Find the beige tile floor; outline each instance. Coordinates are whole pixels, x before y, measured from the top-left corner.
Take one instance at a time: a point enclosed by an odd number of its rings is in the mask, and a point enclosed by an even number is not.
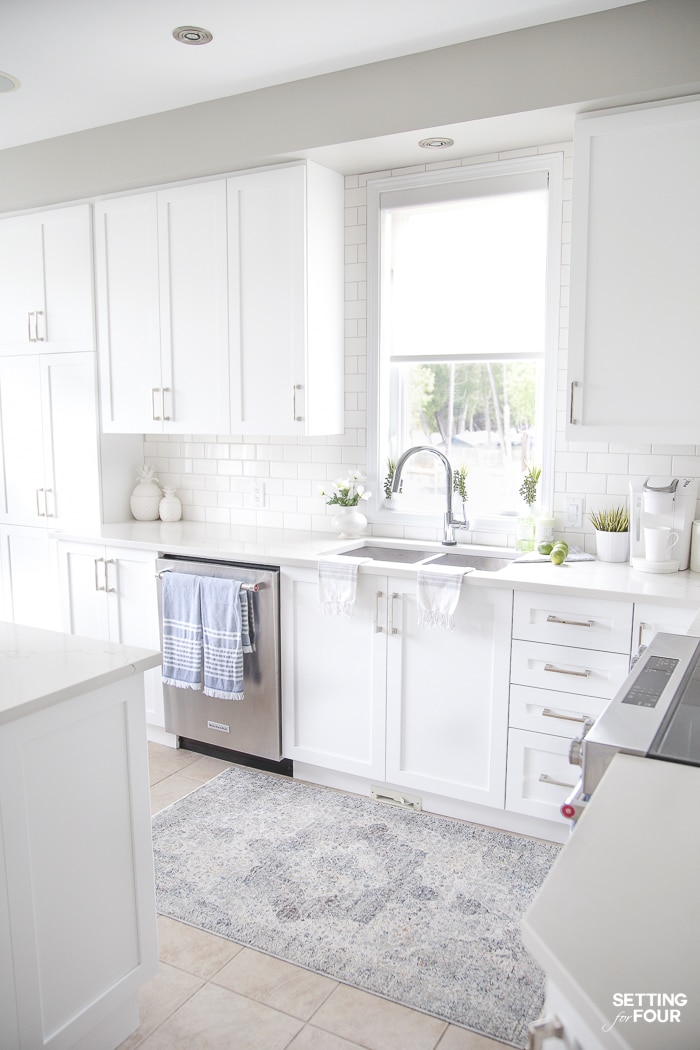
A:
[[[160,972],[143,988],[140,1001],[140,1027],[119,1050],[284,1050],[498,1050],[504,1050],[502,1044],[284,962],[165,917],[158,916]],[[190,752],[149,743],[152,812],[160,810],[216,775],[227,763]]]

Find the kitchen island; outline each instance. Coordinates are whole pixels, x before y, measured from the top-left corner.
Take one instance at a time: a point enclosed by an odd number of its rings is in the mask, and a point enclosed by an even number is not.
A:
[[[689,1050],[700,1045],[700,914],[697,907],[697,874],[700,863],[700,829],[697,818],[697,798],[700,787],[700,768],[625,754],[617,754],[604,775],[570,839],[551,870],[523,922],[524,945],[548,975],[547,1014],[556,1014],[564,1024],[563,1041],[547,1041],[544,1046],[605,1050]]]
[[[3,1050],[35,1050],[40,1047],[109,1050],[119,1045],[138,1025],[137,997],[139,989],[158,969],[142,672],[161,663],[159,652],[0,622],[0,1013]]]

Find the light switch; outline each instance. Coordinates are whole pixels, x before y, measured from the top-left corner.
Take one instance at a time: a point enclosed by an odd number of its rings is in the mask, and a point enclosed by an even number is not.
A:
[[[583,497],[566,497],[565,526],[568,528],[581,528],[583,517]]]

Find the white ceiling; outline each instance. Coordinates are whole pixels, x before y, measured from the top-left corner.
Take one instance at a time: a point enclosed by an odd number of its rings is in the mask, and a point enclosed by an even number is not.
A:
[[[640,0],[353,0],[67,0],[0,0],[0,71],[20,81],[19,90],[0,92],[0,149],[384,59],[634,3]],[[212,43],[188,47],[173,40],[172,30],[181,25],[203,26],[214,34]]]

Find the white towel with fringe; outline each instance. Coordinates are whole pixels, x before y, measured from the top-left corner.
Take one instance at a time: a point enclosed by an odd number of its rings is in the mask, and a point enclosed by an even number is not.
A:
[[[318,577],[319,585],[319,599],[325,614],[329,614],[352,616],[356,597],[358,566],[369,559],[329,555],[319,559]]]
[[[418,569],[417,587],[418,624],[422,627],[442,627],[450,630],[454,629],[454,614],[459,600],[464,573],[472,570],[459,568],[458,572],[450,568],[437,567]]]

